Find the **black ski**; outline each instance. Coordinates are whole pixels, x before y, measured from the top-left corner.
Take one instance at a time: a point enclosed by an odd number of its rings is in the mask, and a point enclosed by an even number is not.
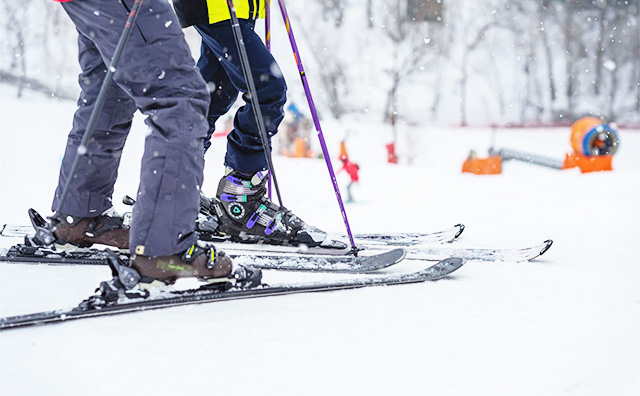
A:
[[[219,289],[210,289],[206,287],[191,290],[166,292],[159,298],[144,298],[130,299],[123,297],[115,303],[106,303],[98,294],[82,302],[78,307],[66,310],[58,310],[10,317],[0,318],[0,330],[61,322],[91,317],[115,315],[123,313],[211,302],[264,297],[292,294],[341,290],[377,286],[407,284],[438,280],[459,269],[466,260],[458,258],[450,258],[441,261],[426,269],[417,272],[401,274],[389,274],[325,283],[312,283],[288,285],[261,286],[253,289],[242,289],[223,291]]]
[[[405,258],[406,252],[402,247],[374,254],[365,253],[356,257],[351,255],[338,256],[330,255],[302,255],[294,253],[247,251],[239,253],[224,250],[237,264],[245,264],[264,269],[270,269],[294,271],[311,271],[363,273],[375,271],[394,265]],[[20,244],[12,247],[0,256],[0,261],[19,263],[26,263],[56,265],[107,265],[108,251],[96,249],[54,250],[46,248]],[[128,261],[128,255],[120,252],[119,257],[124,261]]]

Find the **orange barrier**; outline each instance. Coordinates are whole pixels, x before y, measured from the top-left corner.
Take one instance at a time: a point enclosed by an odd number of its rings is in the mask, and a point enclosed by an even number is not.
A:
[[[300,137],[295,137],[293,145],[294,147],[292,156],[295,158],[308,158],[312,157],[312,152],[308,149],[306,141],[302,138]]]
[[[562,169],[567,169],[577,167],[584,173],[598,171],[612,171],[612,161],[613,155],[587,156],[581,154],[571,153],[566,153],[565,160]]]
[[[477,158],[473,155],[470,155],[464,163],[463,162],[462,172],[473,173],[478,175],[485,174],[500,174],[502,171],[502,158],[499,156],[491,156],[487,158]]]

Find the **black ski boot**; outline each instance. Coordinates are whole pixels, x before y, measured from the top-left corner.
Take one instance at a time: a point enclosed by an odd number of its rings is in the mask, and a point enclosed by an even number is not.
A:
[[[217,197],[209,200],[209,212],[217,216],[217,232],[231,236],[232,241],[252,243],[266,243],[278,245],[305,245],[309,247],[315,247],[323,245],[327,236],[326,232],[308,225],[289,210],[274,203],[266,196],[268,181],[267,172],[259,172],[255,174],[248,174],[232,170],[227,168],[226,174],[220,181],[217,192]]]

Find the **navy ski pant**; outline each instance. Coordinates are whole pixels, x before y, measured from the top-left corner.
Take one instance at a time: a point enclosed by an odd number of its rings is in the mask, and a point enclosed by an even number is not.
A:
[[[209,131],[205,148],[210,146],[210,139],[215,129],[215,121],[227,112],[236,100],[239,92],[243,92],[245,105],[239,109],[234,118],[234,128],[228,136],[225,165],[233,169],[249,173],[254,173],[268,168],[258,128],[250,100],[247,95],[248,91],[230,21],[225,21],[210,25],[194,25],[202,37],[201,55],[197,64],[202,76],[209,85],[211,93],[211,102],[208,115]],[[264,122],[269,137],[275,135],[284,115],[283,107],[286,101],[286,83],[274,58],[254,30],[255,21],[242,19],[240,25]]]
[[[70,192],[58,211],[64,214],[86,217],[98,216],[113,205],[111,201],[122,150],[130,129],[134,111],[139,110],[147,116],[148,133],[143,154],[139,187],[133,213],[130,237],[131,250],[147,256],[170,255],[186,250],[196,239],[194,232],[195,220],[199,211],[199,191],[203,177],[204,155],[203,145],[208,129],[206,118],[210,98],[206,86],[195,65],[171,5],[165,0],[145,0],[122,55],[107,95],[106,103],[98,118],[96,129],[70,185]],[[62,164],[53,206],[55,210],[93,109],[103,80],[134,0],[74,0],[62,4],[79,32],[79,60],[82,71],[79,77],[81,92]]]

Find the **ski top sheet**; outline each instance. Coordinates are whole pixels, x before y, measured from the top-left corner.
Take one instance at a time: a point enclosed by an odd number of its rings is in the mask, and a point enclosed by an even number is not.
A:
[[[437,260],[449,257],[460,257],[469,260],[497,261],[516,262],[530,261],[544,254],[552,247],[553,240],[547,240],[541,243],[527,247],[521,248],[462,248],[446,246],[433,247],[423,246],[415,246],[407,249],[407,260]]]
[[[264,269],[295,271],[365,273],[383,269],[398,263],[406,257],[406,251],[402,248],[397,248],[392,250],[371,252],[357,256],[347,255],[342,256],[326,255],[302,255],[294,253],[278,252],[245,251],[240,253],[236,252],[224,251],[238,264],[245,264]],[[16,263],[23,263],[57,265],[107,265],[107,250],[87,249],[63,250],[59,251],[32,246],[22,245],[15,245],[5,252],[0,254],[0,261]],[[123,261],[127,262],[129,258],[127,253],[120,253],[119,256]]]
[[[421,244],[439,244],[452,242],[459,238],[465,228],[464,224],[457,224],[454,226],[440,231],[425,233],[418,233],[414,232],[404,233],[374,233],[354,234],[355,240],[365,245],[370,244],[375,244],[398,245],[403,247]]]
[[[431,243],[435,244],[452,242],[459,238],[466,227],[462,224],[457,224],[455,226],[438,231],[421,233],[392,233],[388,234],[378,233],[369,233],[355,234],[356,245],[367,244],[395,245],[404,246]],[[0,227],[0,236],[9,237],[16,237],[20,238],[34,233],[34,228],[30,226],[5,224]],[[334,247],[309,248],[306,253],[312,253],[317,250],[322,254],[331,254],[332,251],[338,254],[344,254],[350,248],[337,245]],[[221,236],[211,236],[210,241],[216,243],[231,243],[230,238],[226,238]],[[346,241],[347,237],[343,235],[338,237]],[[207,240],[206,234],[202,240]],[[332,239],[332,234],[327,237]]]
[[[357,257],[350,255],[335,256],[330,255],[307,254],[298,247],[277,246],[260,244],[233,244],[223,245],[224,251],[241,264],[251,259],[259,267],[263,269],[306,271],[369,272],[389,267],[404,259],[410,261],[437,261],[449,257],[459,257],[471,260],[519,262],[530,261],[546,253],[553,244],[553,240],[547,240],[542,243],[522,248],[460,248],[442,245],[430,246],[419,245],[390,250],[387,245],[370,245]],[[18,244],[5,251],[0,250],[0,261],[8,262],[56,265],[106,265],[106,252],[96,249],[55,250]],[[125,261],[129,258],[126,253],[121,253],[121,259]]]
[[[519,262],[532,260],[546,253],[553,244],[553,240],[546,240],[540,243],[525,247],[507,248],[489,248],[461,247],[442,244],[412,244],[406,245],[399,243],[395,244],[377,243],[369,243],[358,241],[357,246],[363,248],[363,254],[371,254],[375,252],[384,251],[395,246],[407,250],[406,260],[438,261],[448,257],[459,257],[471,260],[498,261]],[[282,254],[288,253],[306,255],[312,255],[317,252],[306,251],[297,247],[278,246],[259,244],[225,244],[220,247],[230,254],[270,253],[275,252]],[[330,252],[331,255],[337,252]]]
[[[0,228],[0,236],[9,237],[24,237],[24,236],[35,232],[33,226],[3,224]]]
[[[438,280],[452,273],[464,265],[465,260],[460,258],[448,258],[420,271],[409,273],[383,274],[379,276],[363,277],[332,282],[296,284],[288,284],[268,286],[264,285],[253,289],[241,289],[224,291],[204,287],[190,290],[165,292],[153,297],[132,299],[125,297],[120,298],[116,303],[108,303],[100,304],[100,296],[93,296],[83,302],[75,308],[58,310],[24,315],[0,318],[0,330],[47,324],[92,317],[114,315],[123,313],[211,302],[255,298],[293,294],[353,289],[376,286],[407,284]]]

